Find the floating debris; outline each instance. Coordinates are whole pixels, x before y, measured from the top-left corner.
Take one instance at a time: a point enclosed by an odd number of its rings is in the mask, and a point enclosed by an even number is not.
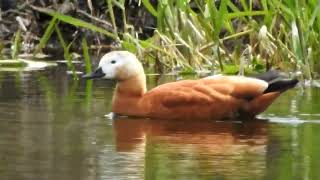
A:
[[[38,61],[22,59],[9,59],[7,60],[0,60],[0,71],[28,71],[41,70],[46,68],[50,66],[56,66],[57,64],[53,62],[43,61]]]
[[[68,61],[66,60],[59,60],[57,61],[56,62],[56,63],[61,64],[68,64]],[[83,62],[82,61],[74,60],[70,62],[73,64],[83,64]]]
[[[83,72],[79,71],[67,71],[68,76],[69,75],[72,75],[77,74],[75,75],[80,75],[85,74]]]

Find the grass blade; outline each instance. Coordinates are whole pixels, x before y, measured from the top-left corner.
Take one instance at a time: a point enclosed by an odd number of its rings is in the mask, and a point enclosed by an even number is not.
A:
[[[49,12],[48,14],[62,21],[67,23],[78,27],[82,27],[93,31],[101,33],[111,38],[116,39],[117,39],[117,36],[113,33],[107,31],[102,28],[96,26],[92,24],[81,20],[73,17],[71,16],[64,15],[60,13],[56,12]]]
[[[96,26],[92,24],[70,16],[62,14],[58,12],[50,10],[50,9],[38,7],[31,5],[29,5],[31,8],[42,13],[44,13],[53,17],[59,20],[72,25],[79,27],[85,28],[91,30],[95,32],[98,32],[107,36],[113,39],[117,39],[117,37],[114,33],[107,31],[104,29]]]
[[[85,63],[86,73],[92,72],[92,70],[90,58],[89,54],[87,41],[85,37],[83,37],[82,40],[82,46],[84,59]]]
[[[113,7],[112,0],[107,0],[107,4],[110,18],[114,29],[114,32],[118,38],[118,33],[116,32],[118,32],[116,23],[114,14],[113,9]]]
[[[59,41],[64,50],[64,57],[66,61],[67,59],[67,63],[68,69],[70,69],[73,73],[73,78],[76,80],[78,80],[78,78],[75,71],[75,67],[73,63],[72,62],[72,55],[70,53],[70,48],[74,41],[74,39],[71,43],[70,42],[68,46],[66,43],[67,42],[65,42],[61,32],[57,25],[55,26],[55,30],[58,36]]]
[[[12,59],[17,59],[17,57],[19,53],[21,45],[20,42],[21,44],[21,29],[18,29],[18,30],[15,35],[14,40],[13,48],[11,52]]]
[[[35,51],[34,50],[34,55],[40,52],[46,45],[53,32],[55,28],[55,26],[57,22],[57,18],[55,17],[53,17],[48,26],[46,29],[44,34],[40,40],[40,41]]]
[[[142,2],[144,6],[153,16],[157,17],[158,16],[158,12],[154,9],[153,5],[148,1],[150,0],[142,0]]]

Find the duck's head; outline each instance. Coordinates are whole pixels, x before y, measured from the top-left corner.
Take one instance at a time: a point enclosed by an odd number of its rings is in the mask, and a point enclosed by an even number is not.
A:
[[[83,76],[83,78],[90,79],[100,78],[109,79],[119,80],[120,81],[132,78],[133,77],[144,73],[143,67],[141,63],[140,63],[135,55],[127,51],[113,51],[104,55],[100,60],[98,68],[93,72],[89,74]]]

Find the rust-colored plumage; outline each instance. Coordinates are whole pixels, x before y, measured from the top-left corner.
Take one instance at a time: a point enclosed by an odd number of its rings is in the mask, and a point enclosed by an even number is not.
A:
[[[167,119],[192,119],[196,120],[203,119],[215,119],[234,118],[240,116],[247,116],[252,117],[262,112],[284,91],[295,86],[298,81],[295,79],[279,79],[280,75],[274,71],[267,72],[257,78],[253,78],[240,76],[212,76],[197,80],[186,80],[164,84],[157,87],[147,92],[146,87],[145,73],[141,64],[133,54],[125,51],[115,51],[107,54],[102,58],[99,64],[99,68],[91,75],[86,75],[87,78],[94,78],[99,77],[118,80],[113,99],[112,110],[116,114],[141,117]]]
[[[192,152],[197,154],[202,152],[206,154],[215,155],[226,155],[235,154],[240,155],[249,151],[257,153],[263,153],[265,150],[265,145],[267,142],[267,121],[253,121],[239,124],[234,122],[233,119],[224,122],[207,120],[198,121],[190,120],[174,120],[160,119],[152,120],[140,118],[133,120],[131,118],[119,117],[113,124],[116,148],[117,151],[128,152],[133,151],[146,150],[146,148],[140,148],[144,143],[159,144],[164,143],[170,147],[170,144],[178,145],[180,147],[187,145],[188,148],[193,148]]]

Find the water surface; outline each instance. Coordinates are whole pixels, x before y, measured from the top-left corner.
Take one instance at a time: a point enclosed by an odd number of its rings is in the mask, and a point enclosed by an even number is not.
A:
[[[320,175],[319,169],[320,165],[320,88],[294,89],[284,94],[263,114],[258,119],[244,122],[239,120],[231,121],[176,121],[120,118],[113,120],[104,116],[110,112],[110,105],[114,83],[101,80],[92,82],[74,81],[65,74],[65,70],[57,68],[44,71],[30,72],[0,72],[0,179],[21,180],[40,180],[119,179],[296,179],[317,179]],[[148,76],[148,84],[149,88],[162,83],[180,78],[173,76]]]

